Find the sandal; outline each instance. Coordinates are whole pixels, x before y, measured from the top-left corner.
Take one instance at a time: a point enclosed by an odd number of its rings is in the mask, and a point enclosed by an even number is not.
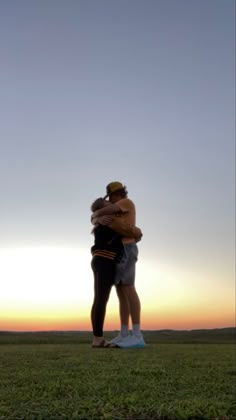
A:
[[[110,343],[104,339],[105,340],[102,340],[100,344],[96,345],[92,344],[92,348],[118,348],[120,347],[113,343]]]

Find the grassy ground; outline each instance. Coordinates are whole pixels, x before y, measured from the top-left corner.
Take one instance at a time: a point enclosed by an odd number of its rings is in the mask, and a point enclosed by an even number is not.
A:
[[[234,402],[236,373],[235,364],[235,344],[194,344],[158,343],[152,336],[152,341],[144,350],[92,349],[86,335],[82,335],[81,341],[75,342],[79,335],[74,336],[74,342],[68,342],[55,343],[55,335],[49,333],[48,338],[53,344],[41,344],[37,342],[33,344],[25,344],[22,339],[21,344],[4,344],[0,346],[0,419],[69,419],[218,419],[236,419],[236,406]]]

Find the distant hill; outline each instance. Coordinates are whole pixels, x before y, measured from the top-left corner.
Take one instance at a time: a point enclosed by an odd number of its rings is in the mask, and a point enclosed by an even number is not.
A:
[[[174,343],[236,343],[236,328],[230,327],[229,328],[211,329],[184,330],[167,330],[149,331],[145,331],[146,338],[149,342],[156,341],[164,342],[169,343],[173,342]]]
[[[230,327],[229,328],[209,329],[187,330],[172,330],[168,329],[162,330],[148,330],[142,331],[146,342],[150,344],[155,343],[184,343],[188,344],[193,343],[200,344],[204,343],[209,344],[217,344],[236,343],[236,328]],[[39,332],[22,332],[0,331],[0,344],[60,344],[68,343],[75,344],[85,344],[91,342],[92,332],[90,331],[51,331],[47,332],[43,331]],[[106,331],[104,335],[108,338],[113,338],[117,333],[117,331]]]

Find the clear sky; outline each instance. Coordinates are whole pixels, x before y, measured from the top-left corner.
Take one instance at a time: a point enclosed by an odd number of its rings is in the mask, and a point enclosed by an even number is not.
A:
[[[96,197],[104,195],[106,183],[117,180],[125,183],[137,209],[137,223],[144,235],[139,247],[136,284],[142,303],[142,327],[146,329],[189,329],[234,326],[235,304],[235,58],[235,2],[231,0],[68,0],[20,0],[1,0],[0,5],[0,202],[0,330],[73,329],[90,329],[90,311],[93,295],[93,280],[90,265],[90,247],[93,241],[90,222],[90,204]],[[119,328],[117,297],[113,289],[107,312],[106,329]]]

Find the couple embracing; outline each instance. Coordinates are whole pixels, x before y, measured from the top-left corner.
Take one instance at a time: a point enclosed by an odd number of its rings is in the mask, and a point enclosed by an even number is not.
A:
[[[92,255],[92,260],[91,264],[94,276],[94,299],[91,312],[91,318],[93,330],[93,338],[92,347],[97,348],[143,348],[145,344],[140,328],[140,314],[141,310],[140,301],[135,286],[135,267],[138,256],[138,251],[137,242],[141,240],[142,234],[141,230],[135,226],[136,213],[134,204],[128,197],[128,192],[126,188],[122,183],[116,181],[108,184],[106,188],[106,197],[95,200],[91,207],[92,215],[91,220],[93,225],[94,243],[91,249]],[[119,335],[110,341],[105,340],[103,334],[103,328],[107,304],[111,290],[113,285],[115,285],[117,294],[119,301],[119,307],[121,328]],[[132,323],[132,334],[129,333],[129,320],[130,316]]]

